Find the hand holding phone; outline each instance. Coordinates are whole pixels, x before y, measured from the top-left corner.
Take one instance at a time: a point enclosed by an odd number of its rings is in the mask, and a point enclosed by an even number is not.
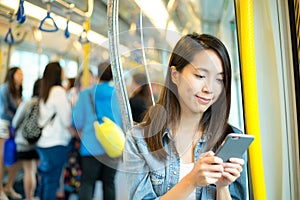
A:
[[[227,135],[224,141],[220,147],[217,150],[215,154],[215,156],[222,158],[224,162],[230,161],[228,160],[231,158],[242,158],[243,155],[253,141],[254,140],[254,136],[253,135],[239,134],[235,133],[231,133]]]

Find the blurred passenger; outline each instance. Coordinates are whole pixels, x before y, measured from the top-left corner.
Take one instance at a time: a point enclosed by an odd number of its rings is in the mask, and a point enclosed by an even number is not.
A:
[[[133,119],[134,122],[141,122],[148,108],[151,104],[151,96],[149,88],[149,84],[147,83],[147,79],[145,75],[142,73],[138,73],[134,75],[133,74],[132,84],[131,82],[131,87],[133,91],[133,95],[131,96],[129,100]]]
[[[0,188],[0,200],[8,200],[8,196],[15,199],[20,199],[21,195],[15,192],[13,188],[14,178],[15,180],[16,173],[19,167],[18,162],[9,167],[8,172],[8,181],[4,189],[3,187],[4,167],[3,155],[4,151],[4,144],[6,140],[9,136],[9,131],[12,121],[14,115],[18,107],[21,102],[22,96],[22,91],[23,73],[21,69],[17,67],[11,67],[7,72],[6,76],[5,81],[0,87],[0,181],[1,179]]]
[[[71,124],[70,130],[69,128],[72,138],[69,144],[70,150],[68,157],[68,161],[65,169],[63,175],[63,183],[64,195],[57,193],[57,199],[61,199],[62,196],[64,199],[68,199],[71,194],[77,194],[79,190],[82,170],[81,172],[80,157],[79,149],[80,147],[80,139],[81,131],[77,131]],[[73,107],[78,99],[78,95],[81,90],[87,87],[91,86],[95,83],[95,79],[93,75],[92,71],[89,70],[88,82],[88,86],[83,86],[82,81],[83,83],[83,70],[78,74],[77,78],[69,79],[69,87],[65,89],[67,89],[68,99]]]
[[[65,88],[68,92],[72,87],[73,89],[75,82],[76,78],[68,78],[67,80],[67,84]]]
[[[74,87],[75,81],[77,79],[73,78],[69,78],[65,80],[66,81],[64,86],[66,90],[67,94],[68,101],[73,105],[72,102],[73,97],[73,93],[72,92]],[[59,187],[56,194],[56,199],[63,199],[65,198],[64,187],[64,178],[65,170],[62,170],[62,172],[60,180]],[[69,127],[69,130],[72,138],[76,136],[75,131],[72,127]],[[64,83],[64,81],[62,82]],[[77,95],[76,96],[77,98]]]
[[[71,107],[69,102],[68,102],[66,90],[61,85],[63,76],[62,69],[58,62],[52,62],[47,65],[44,72],[39,96],[40,98],[40,119],[39,121],[40,125],[46,124],[47,121],[54,116],[54,119],[43,128],[42,135],[37,144],[37,151],[40,158],[40,162],[38,166],[38,174],[40,178],[38,189],[39,195],[41,200],[54,200],[56,197],[56,193],[63,168],[67,160],[68,152],[68,145],[71,137],[68,129],[71,123]]]
[[[118,104],[115,88],[111,84],[112,77],[111,66],[108,62],[106,62],[99,64],[98,69],[99,84],[95,85],[96,86],[81,91],[77,102],[73,109],[73,119],[74,125],[77,130],[82,132],[80,149],[82,169],[81,185],[79,191],[79,200],[90,200],[93,198],[95,182],[100,179],[102,181],[103,191],[103,200],[114,200],[116,196],[115,193],[115,186],[114,182],[118,160],[119,159],[113,159],[108,157],[103,148],[96,138],[93,123],[97,117],[98,121],[102,123],[102,117],[106,116],[116,123],[118,125],[122,128],[120,110]]]
[[[91,70],[87,71],[89,72],[88,80],[88,84],[86,85],[83,84],[83,71],[80,72],[77,77],[74,81],[74,85],[68,91],[68,98],[71,103],[72,106],[74,106],[77,101],[79,92],[83,89],[91,86],[95,84],[96,82],[96,81],[93,74]]]
[[[22,103],[18,108],[12,122],[13,126],[17,128],[16,133],[15,140],[17,147],[17,159],[21,164],[24,171],[23,185],[25,194],[25,200],[32,200],[33,198],[36,187],[36,174],[37,162],[39,157],[37,153],[35,148],[35,144],[29,144],[22,134],[23,128],[22,122],[26,116],[30,113],[33,106],[38,100],[39,93],[41,81],[41,79],[35,80],[33,91],[33,95],[31,100]]]

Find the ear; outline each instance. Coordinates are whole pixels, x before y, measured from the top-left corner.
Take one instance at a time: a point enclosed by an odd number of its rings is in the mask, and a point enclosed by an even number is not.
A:
[[[171,66],[171,79],[174,84],[177,84],[178,80],[179,72],[177,71],[175,66]]]

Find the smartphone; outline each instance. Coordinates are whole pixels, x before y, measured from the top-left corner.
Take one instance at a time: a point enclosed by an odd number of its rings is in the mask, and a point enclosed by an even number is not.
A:
[[[225,162],[229,161],[230,158],[242,158],[245,152],[253,141],[254,140],[254,136],[253,135],[239,134],[235,133],[232,133],[228,134],[222,144],[217,150],[215,154],[215,156],[217,156],[223,159],[224,163]]]

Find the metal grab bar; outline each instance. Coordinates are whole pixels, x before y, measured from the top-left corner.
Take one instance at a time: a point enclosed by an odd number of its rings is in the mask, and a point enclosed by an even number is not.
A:
[[[124,132],[127,133],[133,126],[133,121],[129,101],[126,88],[125,82],[123,74],[122,63],[120,59],[121,58],[119,50],[120,43],[119,42],[118,18],[118,0],[107,0],[107,12],[108,34],[109,40],[110,60],[111,64],[112,72],[117,93],[118,100],[120,108],[122,115],[122,121]]]

